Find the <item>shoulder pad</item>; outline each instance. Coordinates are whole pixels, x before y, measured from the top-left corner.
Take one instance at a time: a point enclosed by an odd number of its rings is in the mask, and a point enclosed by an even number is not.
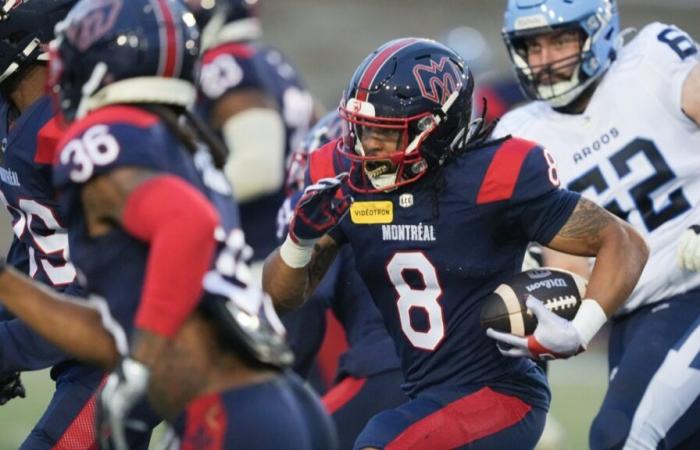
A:
[[[477,197],[477,204],[482,204],[495,202],[505,200],[509,200],[512,196],[519,178],[522,167],[526,158],[533,149],[538,148],[536,143],[519,138],[511,138],[504,141],[494,152],[492,158],[480,187]]]
[[[309,155],[308,172],[310,179],[310,183],[314,184],[323,178],[335,177],[339,173],[336,166],[337,156],[336,148],[339,142],[339,138],[329,142],[317,149],[312,151]]]
[[[61,137],[64,131],[59,125],[56,118],[52,117],[37,133],[37,144],[34,161],[39,164],[45,164],[49,165],[53,163],[55,159]]]

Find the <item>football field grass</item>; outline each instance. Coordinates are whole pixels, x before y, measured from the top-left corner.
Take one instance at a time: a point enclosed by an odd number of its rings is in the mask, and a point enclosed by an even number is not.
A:
[[[556,450],[587,450],[588,428],[595,413],[601,402],[606,382],[606,363],[603,355],[595,352],[589,352],[567,361],[553,362],[550,367],[550,381],[553,393],[552,413],[563,427],[567,440],[567,446]],[[53,384],[48,375],[48,370],[23,374],[23,380],[27,389],[27,398],[12,401],[0,408],[0,450],[16,450],[42,412],[48,402],[53,389]]]

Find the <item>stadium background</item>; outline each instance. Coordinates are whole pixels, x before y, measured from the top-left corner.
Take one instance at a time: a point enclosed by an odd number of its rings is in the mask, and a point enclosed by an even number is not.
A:
[[[368,52],[387,40],[402,36],[422,36],[439,39],[451,28],[467,25],[480,31],[491,48],[491,75],[511,76],[508,60],[500,36],[503,0],[261,0],[261,16],[265,30],[263,40],[280,48],[294,60],[305,76],[311,90],[327,109],[335,107],[344,86],[355,68]],[[606,384],[605,333],[601,333],[587,352],[569,361],[551,363],[550,378],[553,394],[552,411],[563,426],[571,450],[586,449],[588,427],[601,401]],[[45,407],[53,389],[47,370],[22,375],[27,391],[27,398],[13,401],[0,408],[0,450],[12,450],[17,448]],[[652,20],[675,24],[684,29],[696,39],[700,39],[700,0],[619,0],[622,27],[640,27]],[[4,252],[11,238],[11,229],[5,216],[0,221],[0,249]]]

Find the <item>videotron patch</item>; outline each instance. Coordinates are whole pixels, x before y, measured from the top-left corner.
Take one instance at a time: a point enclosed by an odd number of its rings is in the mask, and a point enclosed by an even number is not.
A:
[[[356,224],[388,224],[393,222],[393,205],[391,201],[356,201],[351,205],[350,212],[352,222]]]

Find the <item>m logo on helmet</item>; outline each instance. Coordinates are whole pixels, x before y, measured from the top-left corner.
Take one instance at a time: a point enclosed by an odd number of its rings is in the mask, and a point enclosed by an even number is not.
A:
[[[115,23],[123,4],[123,0],[93,0],[88,7],[79,11],[80,17],[69,17],[68,29],[66,31],[66,35],[69,41],[75,45],[79,50],[84,51],[111,30]]]
[[[453,92],[461,87],[461,78],[459,72],[448,56],[443,56],[438,63],[430,59],[430,65],[420,64],[415,65],[413,69],[413,74],[417,82],[423,97],[437,103],[444,104],[449,96]]]

